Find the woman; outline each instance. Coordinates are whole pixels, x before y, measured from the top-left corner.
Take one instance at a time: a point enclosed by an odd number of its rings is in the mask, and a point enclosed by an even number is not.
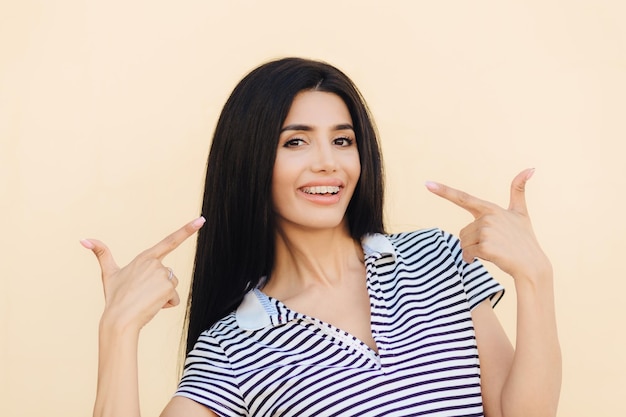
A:
[[[198,242],[187,319],[187,356],[185,370],[178,390],[161,416],[311,415],[400,416],[554,416],[560,389],[560,355],[555,322],[551,265],[534,237],[525,205],[524,186],[534,171],[526,169],[513,180],[508,210],[440,184],[427,182],[427,189],[471,212],[476,220],[460,232],[460,241],[437,229],[390,235],[384,235],[382,167],[376,132],[364,101],[353,83],[338,69],[321,62],[292,58],[270,62],[249,73],[236,87],[223,110],[214,135],[208,162],[202,216],[175,232],[120,269],[104,243],[85,239],[82,245],[94,251],[101,265],[106,303],[100,326],[99,380],[94,416],[139,416],[136,357],[139,331],[162,308],[179,304],[176,276],[161,263],[165,256],[199,229]],[[489,259],[515,279],[518,302],[517,346],[514,351],[491,308],[504,291],[475,258]]]

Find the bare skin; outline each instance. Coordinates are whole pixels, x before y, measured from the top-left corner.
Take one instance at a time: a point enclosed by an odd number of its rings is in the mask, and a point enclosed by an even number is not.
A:
[[[173,307],[179,304],[179,297],[176,291],[178,281],[162,263],[163,258],[203,226],[204,218],[198,218],[168,236],[151,248],[144,251],[124,267],[119,268],[106,244],[94,239],[86,239],[80,242],[86,248],[92,250],[100,264],[105,301],[105,306],[99,326],[99,348],[98,383],[93,416],[140,416],[138,385],[137,351],[140,330],[146,324],[163,308]],[[194,417],[215,416],[214,413],[189,400],[178,406],[183,415]]]
[[[525,183],[532,173],[524,170],[512,182],[510,207],[505,209],[440,184],[426,184],[432,192],[470,211],[477,219],[460,233],[464,257],[468,261],[479,258],[491,261],[514,277],[518,301],[517,347],[513,349],[490,305],[485,301],[472,312],[481,363],[481,376],[485,413],[488,417],[541,416],[556,416],[561,379],[561,361],[554,312],[552,269],[548,260],[536,241],[528,216],[524,198]],[[140,255],[124,268],[118,267],[107,247],[97,240],[82,241],[83,245],[93,251],[100,262],[106,303],[100,326],[99,377],[94,416],[140,416],[137,377],[137,346],[140,329],[161,309],[178,304],[176,277],[167,280],[168,271],[161,263],[163,258],[201,227],[201,220],[190,223]],[[317,240],[308,235],[308,246],[294,234],[278,245],[292,254],[284,257],[284,271],[319,271],[326,279],[286,286],[267,286],[264,291],[277,296],[294,309],[330,322],[358,337],[371,347],[375,348],[369,327],[369,310],[366,306],[367,294],[363,282],[364,273],[358,248],[344,233],[319,233]],[[162,413],[163,417],[189,416],[194,417],[216,416],[211,410],[186,398],[174,397]],[[331,301],[342,297],[351,297],[351,315],[328,305],[348,305]],[[304,252],[320,255],[299,259]],[[277,269],[275,283],[280,281],[281,269]],[[301,284],[307,291],[297,291]]]
[[[285,121],[277,150],[272,193],[277,225],[274,269],[270,281],[262,290],[295,310],[328,322],[354,335],[376,351],[376,346],[371,333],[369,299],[366,287],[362,248],[349,236],[345,212],[360,175],[359,160],[350,115],[342,101],[332,93],[307,92],[298,94]],[[470,212],[476,219],[460,232],[464,260],[471,262],[476,258],[491,261],[515,279],[518,309],[517,326],[517,346],[514,350],[487,301],[475,308],[472,313],[481,365],[481,380],[485,413],[489,417],[524,417],[555,416],[561,381],[561,359],[555,321],[552,269],[533,232],[525,202],[525,184],[534,171],[525,169],[512,181],[510,205],[506,209],[441,184],[426,183],[430,191]],[[138,386],[137,352],[140,329],[162,309],[179,304],[176,288],[178,282],[163,264],[163,258],[203,226],[204,218],[191,222],[140,254],[122,269],[116,264],[110,251],[102,242],[91,239],[82,241],[83,246],[93,251],[99,261],[106,303],[100,323],[98,384],[94,413],[95,417],[140,417]],[[174,397],[162,413],[163,417],[204,417],[217,415],[209,409],[187,398]]]
[[[481,364],[481,381],[486,415],[490,417],[510,416],[556,416],[561,384],[561,355],[556,326],[552,266],[536,240],[529,217],[525,199],[525,186],[535,170],[529,169],[521,172],[512,180],[510,202],[508,210],[460,191],[437,183],[427,183],[428,189],[471,213],[476,219],[463,229],[459,235],[465,261],[470,262],[475,258],[491,261],[514,278],[517,296],[517,344],[514,351],[487,301],[472,312]]]

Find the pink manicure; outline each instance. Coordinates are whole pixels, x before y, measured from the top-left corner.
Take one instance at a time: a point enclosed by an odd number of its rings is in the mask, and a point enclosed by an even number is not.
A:
[[[192,226],[196,229],[199,229],[206,221],[206,219],[202,216],[192,222]]]
[[[81,239],[83,240],[80,240],[81,245],[87,249],[94,249],[95,247],[93,244],[93,243],[86,239]]]
[[[436,183],[431,181],[426,181],[425,184],[426,188],[432,191],[435,191],[439,189],[439,184]]]

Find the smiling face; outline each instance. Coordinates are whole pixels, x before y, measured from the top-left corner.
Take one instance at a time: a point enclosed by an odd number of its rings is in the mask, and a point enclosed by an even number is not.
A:
[[[360,176],[360,166],[359,155],[351,117],[347,107],[340,97],[332,93],[316,91],[305,91],[296,95],[281,129],[273,172],[272,189],[272,199],[278,228],[284,230],[289,227],[309,229],[322,229],[345,227],[345,213]]]

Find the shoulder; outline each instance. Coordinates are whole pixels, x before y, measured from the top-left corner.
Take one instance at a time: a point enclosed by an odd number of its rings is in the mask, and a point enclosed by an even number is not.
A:
[[[422,242],[426,243],[434,240],[438,240],[451,235],[439,228],[425,228],[411,231],[407,231],[383,235],[395,244],[402,245],[412,243],[414,244]]]
[[[379,234],[378,240],[385,239],[392,248],[394,260],[385,264],[390,271],[393,265],[393,271],[402,271],[402,277],[406,271],[412,276],[417,275],[431,277],[445,273],[448,277],[454,277],[462,284],[468,300],[472,309],[488,297],[494,307],[504,293],[504,288],[491,275],[479,260],[468,263],[463,260],[460,242],[457,237],[439,228],[430,228],[392,234]]]
[[[237,324],[235,312],[232,312],[215,323],[211,327],[200,334],[191,353],[203,353],[212,352],[212,354],[219,354],[224,355],[226,350],[224,345],[229,341],[233,342],[241,338],[241,330]]]
[[[457,240],[453,235],[438,228],[428,228],[412,231],[403,232],[388,234],[368,234],[361,240],[366,253],[377,253],[384,254],[388,253],[396,256],[401,256],[406,253],[413,253],[417,250],[431,249],[439,247],[446,247],[450,249],[456,246]]]

